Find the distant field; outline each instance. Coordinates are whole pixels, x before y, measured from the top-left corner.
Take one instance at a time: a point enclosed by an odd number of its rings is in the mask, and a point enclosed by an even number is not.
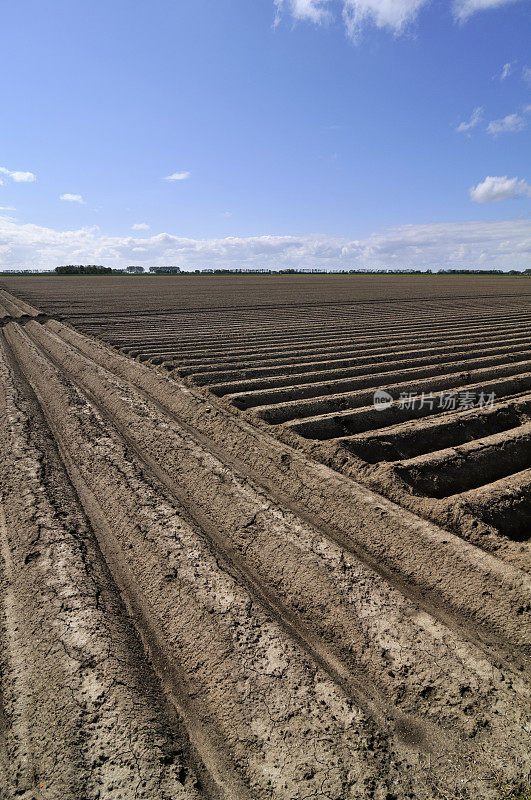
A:
[[[181,311],[185,309],[211,309],[265,306],[375,302],[382,300],[453,298],[463,298],[483,296],[531,296],[531,278],[512,276],[376,276],[292,275],[270,276],[185,276],[167,277],[161,276],[73,277],[0,277],[2,287],[30,301],[39,302],[41,307],[52,313],[71,315],[76,312],[87,314],[116,312]]]

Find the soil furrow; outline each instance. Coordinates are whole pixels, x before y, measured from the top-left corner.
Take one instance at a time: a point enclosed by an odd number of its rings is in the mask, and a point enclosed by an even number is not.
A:
[[[231,325],[231,334],[224,333],[223,338],[226,348],[237,354],[265,350],[274,352],[280,349],[296,348],[311,340],[311,345],[325,344],[331,339],[339,341],[355,339],[361,342],[366,341],[367,322],[361,326],[343,324],[327,326],[326,334],[320,331],[320,326],[313,330],[308,330],[308,323],[305,319],[305,329],[301,331],[298,327],[290,331],[286,330],[282,334],[266,333],[263,323],[255,334],[252,326],[246,326],[247,336],[244,332],[239,336],[234,336],[234,325]],[[193,329],[195,335],[185,336],[181,326],[176,331],[173,325],[166,329],[159,324],[156,336],[138,336],[139,352],[148,354],[156,353],[168,345],[177,346],[183,359],[189,354],[210,357],[221,354],[219,337],[208,339],[200,334],[195,325]],[[429,328],[432,335],[437,336],[457,329],[463,334],[468,332],[463,324],[464,320],[456,320],[451,326],[447,319],[431,326],[429,320],[424,319],[417,323],[409,321],[407,325],[408,331],[412,337]],[[502,314],[492,315],[492,323],[487,325],[487,319],[482,314],[480,328],[486,331],[499,328],[501,324],[512,323],[512,327],[523,330],[528,329],[531,321],[531,315],[506,316]],[[386,325],[371,324],[372,339],[396,337],[397,320]],[[123,346],[133,349],[135,345],[134,328],[128,325],[127,341],[131,343]],[[116,336],[113,343],[120,341],[120,337]],[[466,323],[470,326],[470,318],[466,317]],[[474,325],[472,330],[477,330],[478,326]]]
[[[531,395],[525,394],[507,401],[501,400],[494,403],[493,408],[475,409],[466,409],[429,418],[404,422],[393,426],[383,427],[379,430],[329,440],[330,447],[341,446],[368,463],[376,463],[382,461],[392,461],[419,456],[508,430],[528,421],[531,416]]]
[[[373,355],[384,356],[388,353],[403,353],[411,348],[411,341],[405,339],[401,342],[384,348],[380,345],[374,345],[361,348],[354,342],[340,347],[336,344],[316,349],[309,349],[305,351],[289,351],[289,355],[272,358],[244,356],[238,357],[225,355],[212,361],[202,359],[192,362],[181,363],[178,358],[171,361],[181,376],[200,374],[204,372],[212,373],[255,368],[258,363],[258,368],[284,366],[288,367],[296,361],[316,361],[315,356],[320,356],[320,361],[326,361],[355,356],[364,358]],[[439,346],[446,349],[457,342],[462,342],[462,337],[446,337],[439,339],[428,339],[422,343],[424,347],[415,348],[421,353],[426,351],[430,352]],[[528,332],[512,334],[502,329],[496,335],[493,340],[505,341],[511,344],[529,338]],[[484,335],[467,336],[468,345],[484,346],[485,339]]]
[[[384,358],[387,365],[403,360],[414,361],[418,358],[428,358],[439,357],[444,358],[454,354],[458,356],[466,354],[472,357],[488,354],[489,349],[484,349],[482,344],[478,343],[477,348],[473,349],[468,345],[456,345],[449,347],[442,346],[427,349],[401,350],[397,352],[396,348],[385,350],[363,357],[350,357],[348,353],[343,357],[330,359],[326,356],[322,359],[308,361],[284,363],[269,367],[243,367],[234,371],[220,371],[189,373],[197,385],[208,385],[220,382],[235,382],[241,380],[246,376],[249,381],[258,380],[270,380],[278,377],[289,382],[293,380],[292,375],[299,375],[304,381],[304,374],[321,371],[327,366],[327,372],[340,368],[347,368],[381,363]],[[515,340],[510,344],[505,343],[505,338],[491,341],[495,349],[506,347],[508,352],[521,349],[531,341],[530,336]]]
[[[462,380],[462,375],[466,374],[470,379],[479,378],[483,375],[495,377],[506,374],[513,369],[515,375],[519,371],[528,371],[531,364],[528,350],[513,355],[508,354],[494,358],[482,358],[463,361],[453,361],[421,367],[406,367],[378,373],[371,372],[369,376],[342,380],[326,380],[303,386],[297,385],[279,389],[266,389],[225,395],[227,400],[243,410],[259,406],[272,405],[277,406],[294,400],[317,399],[331,395],[350,393],[355,390],[357,395],[361,394],[359,390],[373,387],[388,386],[395,391],[393,384],[399,385],[414,378],[419,380],[418,386],[422,389],[424,385],[423,380],[432,377],[440,378],[444,381],[452,376],[456,375],[458,380]]]
[[[400,358],[389,358],[384,361],[357,365],[350,367],[332,367],[326,370],[316,370],[303,373],[298,373],[295,379],[293,374],[287,375],[276,375],[269,378],[260,378],[253,380],[238,380],[229,382],[209,383],[209,390],[217,396],[284,387],[298,386],[317,383],[345,378],[356,377],[360,375],[378,375],[389,372],[391,365],[394,370],[398,370],[446,363],[450,364],[463,363],[459,357],[453,359],[447,354],[431,354],[427,356],[408,359]],[[492,364],[528,358],[531,349],[520,344],[515,346],[508,346],[497,348],[491,348],[479,353],[467,353],[468,357],[466,363],[475,364],[479,361]],[[531,337],[528,344],[531,346]]]
[[[213,362],[217,364],[228,363],[251,362],[267,363],[273,355],[280,359],[286,353],[290,353],[297,358],[330,351],[333,346],[335,353],[355,348],[356,352],[362,353],[376,349],[374,335],[358,336],[347,334],[343,337],[326,337],[321,343],[313,341],[306,345],[275,347],[236,348],[229,350],[221,348],[217,351],[201,353],[200,348],[190,350],[189,355],[180,352],[174,356],[175,363],[185,369]],[[462,341],[463,333],[453,334],[441,330],[437,336],[431,333],[415,336],[416,342],[428,345],[432,343]],[[474,327],[474,333],[466,338],[470,341],[484,341],[488,335],[507,335],[507,328],[499,323],[483,327],[478,333],[478,328]],[[386,336],[386,342],[397,347],[410,344],[411,336],[406,336],[402,333]],[[526,324],[511,326],[511,333],[509,339],[524,335],[529,335],[530,325]],[[164,353],[158,349],[152,353],[142,350],[138,356],[139,360],[147,360],[152,356],[168,355],[176,351],[171,347]]]
[[[474,489],[528,468],[531,464],[531,422],[501,433],[497,433],[451,449],[433,451],[432,453],[400,462],[394,466],[399,476],[413,486],[416,490],[425,495],[440,498]]]
[[[359,402],[361,406],[335,412],[329,412],[298,418],[291,418],[291,411],[283,408],[278,412],[281,417],[290,415],[283,428],[296,432],[306,438],[321,439],[328,439],[385,428],[403,422],[441,413],[440,401],[434,396],[433,406],[429,403],[404,405],[403,409],[397,402],[385,409],[376,409],[374,405],[362,405],[364,399],[365,403],[373,400],[373,391],[362,399],[358,397],[354,402]],[[454,379],[448,381],[448,387],[442,387],[439,381],[428,382],[422,387],[425,392],[433,394],[445,388],[451,389],[451,394],[457,395],[461,392],[469,392],[477,396],[488,397],[494,393],[495,398],[507,398],[528,392],[531,385],[531,373],[524,374],[478,383],[456,383]],[[277,416],[275,410],[270,413],[266,405],[263,409],[257,408],[252,410],[269,423]],[[401,389],[409,395],[408,385],[402,385]],[[417,384],[412,384],[412,394],[416,394]]]

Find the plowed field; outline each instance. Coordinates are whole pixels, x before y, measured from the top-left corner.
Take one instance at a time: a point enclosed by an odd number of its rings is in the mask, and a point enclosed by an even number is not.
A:
[[[0,294],[0,545],[1,619],[0,796],[26,798],[200,798],[232,800],[400,800],[404,798],[494,800],[524,786],[529,770],[529,677],[531,588],[528,539],[531,526],[531,286],[526,278],[272,278],[2,278]],[[375,409],[372,396],[377,389],[388,391],[393,404]]]

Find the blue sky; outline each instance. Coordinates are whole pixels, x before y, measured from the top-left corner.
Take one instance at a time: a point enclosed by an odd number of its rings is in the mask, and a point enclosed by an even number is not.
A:
[[[53,268],[57,263],[178,264],[185,268],[235,266],[357,268],[361,266],[474,266],[531,267],[531,5],[528,0],[455,0],[454,4],[431,0],[242,0],[91,0],[21,0],[3,5],[2,88],[0,150],[0,266]]]

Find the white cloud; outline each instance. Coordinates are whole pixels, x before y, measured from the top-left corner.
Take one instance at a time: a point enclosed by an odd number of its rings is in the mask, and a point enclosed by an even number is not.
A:
[[[322,24],[333,18],[332,11],[333,7],[341,9],[344,22],[348,35],[353,39],[357,39],[365,23],[371,23],[380,28],[387,28],[398,34],[411,22],[415,19],[421,7],[430,0],[274,0],[277,11],[275,25],[279,22],[282,10],[286,10],[295,20],[305,20],[318,24]]]
[[[36,181],[36,176],[32,172],[26,171],[14,171],[10,170],[5,167],[0,167],[0,172],[8,177],[12,180],[17,183],[27,183]],[[5,181],[1,181],[2,185]]]
[[[171,182],[182,181],[190,178],[191,174],[189,171],[184,171],[182,172],[176,172],[165,177],[162,179]]]
[[[521,197],[531,197],[531,186],[524,179],[512,178],[505,176],[487,176],[484,180],[475,186],[470,188],[469,193],[470,198],[473,202],[480,203],[495,202],[508,199],[513,199]]]
[[[518,0],[454,0],[453,10],[455,18],[460,22],[464,22],[471,16],[477,12],[496,8],[516,2]]]
[[[456,132],[467,133],[472,129],[478,125],[482,118],[483,114],[483,107],[476,107],[473,111],[469,120],[465,122],[461,122],[456,128]]]
[[[494,136],[497,136],[503,133],[518,132],[522,130],[526,127],[526,122],[522,117],[515,113],[514,113],[500,119],[491,121],[487,126],[487,132]]]
[[[14,211],[17,210],[13,207],[8,207],[0,206],[0,211]]]
[[[136,223],[131,226],[132,231],[145,231],[150,230],[150,226],[148,224],[144,223]]]
[[[65,193],[60,195],[59,199],[65,201],[72,202],[80,204],[85,204],[82,196],[78,194]]]
[[[317,23],[321,23],[329,18],[330,16],[327,6],[330,0],[275,0],[275,5],[277,10],[276,23],[278,24],[282,10],[286,7],[294,18],[300,20],[308,20]]]
[[[508,78],[511,73],[512,73],[513,69],[513,63],[511,62],[506,62],[502,68],[501,72],[498,77],[502,81]]]
[[[409,24],[415,21],[422,7],[428,4],[431,0],[273,0],[276,10],[275,25],[278,25],[283,11],[289,13],[294,19],[309,21],[320,25],[334,18],[334,10],[341,10],[347,33],[354,40],[358,38],[365,24],[371,23],[380,28],[386,28],[397,34],[401,34]],[[453,0],[453,14],[455,19],[462,22],[476,12],[516,2],[518,0]],[[512,64],[505,64],[502,73],[502,79],[508,76]],[[507,67],[507,75],[503,73]]]
[[[224,211],[226,212],[222,212],[222,216],[226,218],[228,218],[232,217],[232,212],[228,211]]]
[[[524,66],[522,70],[522,79],[526,82],[530,84],[531,84],[531,67],[527,66]]]
[[[175,263],[186,269],[208,266],[252,266],[269,268],[315,266],[331,269],[379,268],[383,267],[494,266],[502,268],[524,268],[529,266],[531,255],[531,221],[522,219],[491,222],[442,223],[418,225],[407,225],[376,232],[362,239],[316,235],[229,237],[218,239],[192,239],[163,232],[146,238],[106,236],[95,227],[68,231],[60,231],[0,218],[0,265],[10,268],[38,265],[42,268],[51,268],[62,263],[94,263],[125,267],[132,263],[148,266],[159,264]]]
[[[397,34],[401,33],[407,25],[413,22],[417,16],[422,6],[426,4],[429,0],[343,0],[343,16],[348,34],[351,38],[357,39],[365,23],[372,23],[380,28],[386,28]]]
[[[36,182],[36,176],[30,172],[15,171],[11,173],[11,177],[14,182],[19,182],[23,183]]]

